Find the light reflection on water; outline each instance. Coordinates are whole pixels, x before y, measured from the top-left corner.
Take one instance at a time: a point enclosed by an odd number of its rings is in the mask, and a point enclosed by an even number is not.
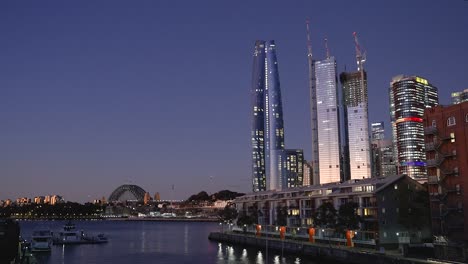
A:
[[[253,263],[259,264],[310,263],[325,263],[322,261],[299,258],[297,256],[270,250],[265,252],[265,248],[252,248],[209,241],[208,236],[210,232],[219,231],[219,226],[215,223],[154,222],[114,221],[74,221],[77,227],[89,233],[106,233],[109,238],[109,243],[97,245],[75,245],[53,246],[51,253],[38,256],[39,263],[62,263],[66,264],[83,263],[111,263],[115,264],[126,263],[136,264],[143,263],[199,263],[236,264]],[[40,225],[47,224],[53,232],[63,227],[64,221],[25,221],[20,223],[22,236],[29,240],[33,230]]]

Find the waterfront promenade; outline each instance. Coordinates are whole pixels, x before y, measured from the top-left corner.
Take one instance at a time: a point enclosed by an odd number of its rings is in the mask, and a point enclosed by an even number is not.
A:
[[[292,253],[298,255],[347,263],[380,263],[384,264],[391,263],[414,264],[421,263],[449,263],[447,262],[442,262],[430,259],[418,259],[405,257],[397,251],[387,251],[383,253],[373,249],[363,248],[357,248],[347,247],[339,244],[335,245],[330,243],[311,243],[307,241],[302,241],[287,239],[281,239],[274,237],[270,237],[256,236],[252,234],[247,234],[232,232],[211,232],[208,238],[213,241],[249,246],[271,250]]]

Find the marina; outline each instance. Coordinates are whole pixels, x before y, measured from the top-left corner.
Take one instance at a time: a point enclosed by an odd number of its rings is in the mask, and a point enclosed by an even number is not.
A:
[[[72,222],[67,222],[63,227],[57,234],[53,236],[53,245],[62,245],[85,244],[98,244],[107,243],[108,241],[107,237],[101,233],[97,235],[93,235],[87,234],[82,230],[78,231],[75,226]]]

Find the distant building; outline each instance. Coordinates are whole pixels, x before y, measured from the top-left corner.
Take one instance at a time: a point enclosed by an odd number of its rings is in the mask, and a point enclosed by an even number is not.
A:
[[[452,100],[452,104],[457,104],[468,101],[468,89],[463,90],[465,91],[458,92],[454,92],[451,94]]]
[[[342,179],[341,156],[340,127],[339,107],[337,83],[336,62],[333,56],[323,60],[315,61],[316,98],[317,114],[317,129],[318,141],[319,183],[322,184],[334,182],[340,182]]]
[[[284,163],[283,167],[285,171],[282,173],[286,176],[284,178],[286,182],[282,184],[284,187],[291,188],[303,186],[303,175],[304,177],[303,168],[304,164],[303,151],[302,149],[288,149],[284,151]]]
[[[276,190],[284,189],[285,177],[282,173],[282,157],[285,145],[284,142],[284,130],[282,104],[279,76],[278,64],[276,52],[276,45],[273,40],[267,41],[257,40],[255,44],[251,93],[252,101],[252,119],[251,136],[252,158],[252,173],[253,191]]]
[[[154,196],[154,200],[156,201],[160,201],[161,200],[160,193],[158,192],[156,192]]]
[[[45,199],[45,197],[43,196],[38,196],[34,198],[34,203],[37,204],[43,204]]]
[[[328,202],[333,204],[336,209],[345,203],[353,202],[358,205],[357,214],[361,216],[363,220],[360,224],[359,230],[367,234],[367,245],[375,246],[378,239],[380,247],[397,248],[400,236],[405,236],[414,243],[419,243],[432,241],[427,191],[421,184],[404,175],[379,178],[368,178],[360,180],[351,180],[346,182],[309,186],[280,191],[271,191],[251,193],[237,198],[233,201],[239,213],[247,215],[257,215],[259,225],[277,225],[280,216],[278,212],[282,207],[288,212],[285,214],[287,227],[305,227],[314,226],[313,216],[319,206]],[[316,235],[323,235],[319,225]],[[409,219],[417,219],[413,222]]]
[[[312,175],[312,167],[310,163],[308,161],[304,160],[303,165],[303,186],[308,186],[313,184]]]
[[[372,177],[385,177],[395,175],[397,174],[397,170],[395,158],[393,151],[394,151],[391,140],[385,140],[384,122],[375,122],[371,124],[372,132],[371,158],[372,160]]]
[[[29,204],[31,203],[31,199],[26,197],[21,197],[16,199],[16,204],[20,205]]]
[[[426,149],[428,172],[428,179],[432,218],[432,224],[434,235],[439,236],[445,236],[451,242],[468,242],[468,127],[468,101],[449,106],[438,106],[430,109],[426,109],[424,120]]]
[[[375,122],[371,124],[371,137],[372,141],[378,140],[382,140],[386,137],[385,136],[384,122]]]
[[[50,197],[50,204],[53,205],[60,203],[61,203],[65,202],[62,196],[56,195],[54,195]]]
[[[424,139],[423,118],[425,109],[438,105],[438,91],[436,87],[431,84],[425,79],[415,76],[397,76],[393,78],[390,87],[390,111],[393,131],[394,149],[394,153],[396,157],[399,174],[406,174],[412,178],[421,182],[427,181],[426,162]]]
[[[150,192],[145,192],[143,201],[146,206],[151,200],[151,197],[149,193]]]
[[[367,80],[367,73],[364,71],[359,71],[355,72],[344,72],[340,74],[340,80],[343,90],[343,102],[345,130],[344,136],[349,152],[346,149],[345,153],[348,153],[343,158],[343,166],[349,167],[348,175],[344,175],[346,179],[359,179],[371,177],[370,145],[369,138],[368,109]],[[349,162],[349,166],[345,163]]]

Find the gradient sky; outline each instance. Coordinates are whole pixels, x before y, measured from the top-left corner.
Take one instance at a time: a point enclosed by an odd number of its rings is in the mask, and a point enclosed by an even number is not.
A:
[[[468,1],[461,0],[337,1],[142,1],[0,1],[0,199],[61,193],[68,200],[82,202],[108,195],[118,186],[125,183],[137,184],[151,193],[160,192],[163,199],[182,199],[202,190],[213,192],[223,189],[246,192],[250,191],[250,89],[253,47],[255,39],[273,39],[277,41],[280,77],[283,100],[286,148],[304,148],[306,160],[311,157],[305,24],[306,17],[310,17],[315,59],[325,57],[323,38],[327,36],[331,53],[336,57],[339,71],[355,69],[352,32],[357,30],[361,43],[367,51],[370,121],[383,121],[389,129],[388,90],[390,79],[397,74],[421,75],[438,87],[441,104],[448,104],[451,92],[468,88]]]

